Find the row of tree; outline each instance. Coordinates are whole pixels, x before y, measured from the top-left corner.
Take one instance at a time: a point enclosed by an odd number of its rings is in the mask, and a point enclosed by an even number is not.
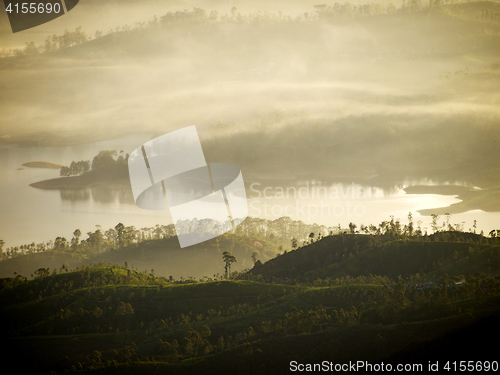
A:
[[[285,16],[282,12],[272,13],[260,11],[243,15],[237,11],[236,7],[232,8],[230,14],[220,14],[215,10],[208,13],[203,9],[195,8],[191,11],[186,10],[182,11],[170,12],[158,19],[155,14],[153,19],[147,22],[136,23],[133,27],[126,25],[109,30],[106,34],[98,30],[94,34],[94,39],[98,39],[106,35],[117,38],[118,34],[125,34],[153,28],[163,27],[172,28],[172,27],[230,23],[261,24],[281,22],[318,21],[326,21],[330,22],[347,18],[411,13],[439,9],[443,3],[455,3],[459,0],[430,0],[427,5],[421,0],[404,0],[399,8],[390,3],[386,6],[376,3],[370,3],[357,5],[347,2],[342,4],[336,3],[330,6],[324,4],[314,6],[314,11],[304,13],[296,17]],[[48,53],[76,46],[92,40],[92,36],[88,34],[79,26],[73,31],[66,30],[62,35],[54,35],[48,37],[42,45],[36,46],[34,42],[26,42],[25,49],[4,50],[0,53],[0,57],[32,55],[39,53]],[[497,13],[482,10],[482,18],[494,20],[500,19]]]
[[[295,221],[288,217],[283,217],[273,220],[248,217],[230,233],[238,235],[264,239],[281,245],[280,253],[284,253],[290,245],[292,250],[299,248],[299,242],[303,246],[313,243],[328,235],[343,233],[355,234],[360,233],[395,239],[408,237],[413,238],[430,239],[426,230],[422,228],[420,221],[415,225],[411,211],[408,215],[408,224],[403,225],[391,215],[390,221],[384,221],[377,226],[373,225],[361,225],[359,231],[356,224],[350,223],[348,229],[344,229],[339,225],[335,227],[330,227],[314,224],[306,224],[300,221]],[[87,232],[87,239],[81,239],[82,234],[79,228],[75,230],[70,241],[63,237],[59,236],[53,241],[37,244],[33,243],[8,248],[4,251],[5,242],[0,239],[0,260],[26,255],[40,253],[50,250],[61,251],[73,250],[83,254],[94,254],[130,246],[137,246],[146,241],[159,240],[174,237],[176,233],[174,225],[159,225],[137,229],[133,226],[126,226],[121,222],[114,227],[103,232],[99,225],[94,232]],[[463,225],[451,225],[450,220],[451,215],[447,214],[442,226],[438,225],[439,217],[434,214],[431,226],[434,233],[433,240],[441,239],[445,241],[456,238],[465,241],[464,234]],[[107,171],[111,169],[116,170],[116,165],[126,166],[124,159],[114,159],[111,152],[102,151],[94,159],[92,163],[92,171]],[[500,234],[500,230],[493,230],[489,232],[490,238],[495,238]],[[476,233],[477,223],[474,219],[471,232]]]

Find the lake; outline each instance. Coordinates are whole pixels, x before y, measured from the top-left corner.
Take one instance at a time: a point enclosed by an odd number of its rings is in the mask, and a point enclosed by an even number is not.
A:
[[[68,165],[74,160],[91,160],[100,150],[111,149],[128,153],[155,136],[149,135],[134,135],[118,139],[79,145],[59,147],[31,147],[7,145],[0,146],[0,172],[2,176],[0,183],[0,238],[6,242],[6,248],[33,242],[38,243],[53,240],[60,235],[69,240],[75,229],[80,229],[83,234],[95,230],[99,224],[104,231],[122,221],[123,225],[139,228],[170,224],[172,221],[168,211],[146,211],[135,206],[131,191],[96,188],[63,191],[34,189],[28,185],[34,182],[58,177],[59,170],[21,167],[23,163],[34,161],[46,161]],[[416,210],[446,206],[459,201],[452,196],[413,194],[408,196],[402,189],[409,185],[432,185],[434,181],[426,180],[402,181],[389,190],[378,189],[374,186],[342,183],[324,186],[314,181],[303,181],[295,186],[281,185],[267,186],[265,181],[247,181],[248,215],[272,220],[282,216],[289,216],[294,220],[300,220],[306,223],[316,223],[331,227],[340,225],[345,229],[351,221],[358,226],[372,224],[376,225],[392,216],[406,225],[408,212],[412,211],[414,224],[422,220],[422,227],[430,230],[431,217],[419,215]],[[471,227],[476,219],[478,231],[483,230],[487,233],[499,226],[500,213],[490,213],[477,210],[451,216],[450,224],[464,224],[465,231]],[[439,221],[443,222],[445,218],[441,217]]]

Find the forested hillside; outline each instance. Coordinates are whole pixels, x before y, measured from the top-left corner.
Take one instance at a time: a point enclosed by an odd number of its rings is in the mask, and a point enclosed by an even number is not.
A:
[[[226,273],[217,278],[177,280],[139,272],[124,266],[102,263],[70,270],[65,266],[52,273],[46,268],[38,269],[32,281],[22,275],[1,279],[0,316],[3,322],[2,335],[8,338],[10,350],[24,350],[35,345],[33,370],[84,373],[97,370],[102,373],[158,373],[164,371],[175,373],[209,373],[237,368],[239,373],[287,373],[290,360],[309,362],[328,360],[334,363],[354,358],[372,362],[400,363],[444,357],[431,352],[433,347],[444,345],[471,360],[493,360],[494,347],[476,342],[485,328],[492,334],[499,334],[500,300],[500,242],[494,231],[490,237],[458,231],[438,231],[431,236],[392,231],[390,224],[378,234],[341,233],[317,237],[313,232],[300,247],[293,238],[293,249],[264,263],[253,257],[256,263],[251,271]],[[242,237],[235,242],[235,248],[248,237]],[[458,346],[456,339],[459,335],[463,338]]]
[[[58,272],[62,266],[73,269],[79,266],[105,262],[122,265],[126,262],[133,269],[149,273],[154,271],[157,276],[180,278],[217,278],[224,274],[224,264],[221,257],[225,250],[233,253],[237,260],[233,267],[233,272],[252,268],[256,260],[266,261],[289,248],[292,235],[304,242],[312,231],[327,233],[335,229],[315,224],[309,225],[284,217],[276,220],[267,220],[255,218],[247,218],[235,231],[184,249],[180,248],[173,224],[139,229],[119,223],[114,227],[104,230],[97,226],[96,230],[83,235],[79,229],[74,230],[71,240],[61,236],[45,243],[30,243],[4,249],[0,239],[0,276],[11,276],[15,273],[30,276],[42,266],[53,272]],[[195,231],[203,231],[210,223],[197,220],[183,224]]]

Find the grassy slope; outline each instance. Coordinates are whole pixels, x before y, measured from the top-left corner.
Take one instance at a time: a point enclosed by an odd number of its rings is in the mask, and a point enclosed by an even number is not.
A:
[[[250,345],[243,345],[218,354],[186,360],[176,365],[146,362],[138,363],[131,366],[107,369],[105,373],[165,373],[208,373],[226,370],[230,372],[238,369],[238,373],[286,373],[289,361],[310,362],[327,360],[336,363],[343,363],[349,360],[380,361],[400,363],[408,362],[408,358],[417,358],[422,361],[434,358],[443,358],[443,353],[428,351],[438,344],[455,349],[454,354],[468,355],[468,359],[476,359],[482,352],[490,361],[488,348],[479,341],[483,336],[486,327],[492,332],[498,332],[498,317],[500,313],[497,299],[476,310],[474,318],[467,313],[447,318],[394,326],[370,325],[343,327],[307,335],[265,335]],[[255,296],[269,292],[277,297],[275,301],[263,305],[260,309],[238,317],[231,316],[210,322],[212,335],[228,334],[250,325],[256,327],[261,322],[281,315],[292,306],[303,307],[302,302],[295,297],[296,287],[249,282],[229,282],[186,285],[171,285],[154,294],[154,298],[147,297],[143,301],[135,302],[136,311],[151,308],[162,299],[181,302],[200,300],[200,310],[219,306],[224,299],[233,299],[237,295]],[[139,354],[146,356],[156,356],[155,343],[160,337],[164,340],[181,339],[184,333],[163,329],[148,335],[142,331],[80,335],[38,336],[7,339],[9,350],[29,350],[35,364],[43,370],[43,364],[55,364],[65,355],[73,361],[84,361],[87,355],[96,350],[102,351],[104,358],[109,357],[112,349],[128,348],[135,343]],[[41,317],[47,314],[47,307],[37,301],[34,306],[23,306],[39,313]],[[92,302],[82,297],[79,303],[87,309]],[[78,279],[79,273],[70,273],[59,277]],[[77,295],[85,293],[84,289],[74,291]],[[280,296],[285,288],[290,295]],[[476,342],[475,347],[471,347],[468,339]],[[319,289],[310,288],[311,293]],[[348,290],[346,286],[337,288]],[[462,340],[456,340],[460,334]]]
[[[157,356],[156,343],[158,339],[182,342],[186,329],[178,325],[146,331],[138,330],[85,334],[46,335],[47,329],[57,323],[61,309],[75,312],[80,308],[90,311],[98,307],[105,311],[110,308],[114,311],[121,300],[134,306],[134,320],[148,322],[154,319],[175,319],[182,314],[203,315],[189,326],[198,331],[204,324],[209,323],[213,338],[233,336],[253,326],[257,332],[263,321],[277,322],[295,308],[306,311],[320,305],[329,311],[342,308],[347,311],[363,302],[367,306],[383,303],[382,286],[369,284],[328,287],[295,286],[246,281],[229,281],[187,284],[146,285],[153,281],[153,276],[118,268],[103,267],[65,273],[33,280],[15,286],[0,293],[0,314],[5,324],[2,329],[10,350],[16,352],[29,350],[35,370],[56,369],[64,355],[73,363],[87,361],[87,356],[98,349],[106,360],[112,358],[111,350],[134,347],[142,358]],[[247,345],[244,341],[229,350],[207,356],[187,359],[178,364],[153,363],[149,360],[126,367],[106,368],[105,373],[192,373],[231,372],[237,369],[239,373],[286,373],[290,360],[309,362],[328,360],[338,364],[353,360],[404,362],[414,357],[414,362],[444,357],[429,351],[438,344],[453,348],[455,354],[468,355],[469,359],[491,354],[483,339],[485,327],[490,332],[497,332],[500,300],[497,296],[485,299],[480,303],[474,299],[465,299],[456,305],[463,313],[436,319],[431,311],[423,321],[404,324],[343,326],[305,335],[295,334],[260,333]],[[274,269],[276,275],[290,272],[292,266],[300,275],[319,273],[315,265],[328,258],[336,248],[350,252],[357,248],[358,253],[342,261],[336,269],[354,276],[378,272],[393,276],[398,273],[411,274],[423,268],[438,275],[455,263],[459,263],[461,272],[492,269],[491,260],[498,256],[498,248],[492,245],[472,245],[476,250],[469,252],[470,243],[396,241],[374,244],[369,236],[330,236],[311,245],[283,255],[264,264],[262,270]],[[241,313],[231,312],[230,306],[244,305],[251,307]],[[208,320],[206,313],[210,310],[222,311],[222,315]],[[103,277],[113,281],[118,285],[99,285]],[[450,258],[454,261],[444,266],[435,263]],[[463,335],[467,340],[457,341],[457,335]],[[41,297],[31,290],[44,291]],[[481,239],[476,235],[469,234],[469,238]],[[333,267],[321,267],[322,271]]]
[[[379,244],[372,242],[371,236],[335,236],[325,238],[318,242],[271,260],[261,267],[254,268],[250,271],[255,274],[260,274],[264,277],[285,277],[290,274],[312,281],[318,278],[334,278],[366,276],[370,274],[385,276],[395,279],[400,275],[406,278],[411,275],[429,273],[437,276],[447,273],[451,276],[467,273],[467,271],[494,274],[500,270],[500,247],[483,244],[478,251],[468,251],[474,245],[464,241],[468,234],[463,234],[462,238],[456,238],[457,242],[425,242],[419,241],[397,240]],[[452,231],[448,236],[455,236]]]

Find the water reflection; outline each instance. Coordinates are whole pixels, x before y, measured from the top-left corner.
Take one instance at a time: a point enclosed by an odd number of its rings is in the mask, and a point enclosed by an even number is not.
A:
[[[91,199],[90,189],[81,189],[79,190],[73,189],[69,190],[60,190],[60,196],[62,201],[79,202],[87,201]]]
[[[131,189],[114,189],[99,187],[90,187],[92,188],[78,189],[63,189],[59,190],[61,200],[65,203],[75,203],[92,202],[100,204],[135,204]]]
[[[330,200],[358,200],[371,201],[382,198],[394,198],[405,194],[403,190],[406,187],[419,185],[434,186],[442,184],[438,181],[426,179],[413,179],[382,186],[364,183],[335,183],[327,185],[316,182],[311,183],[307,182],[299,185],[287,184],[281,181],[281,185],[267,181],[263,183],[255,182],[246,186],[248,199],[263,197],[267,199],[276,200],[300,199],[305,202],[320,198]],[[112,204],[135,205],[133,194],[131,189],[120,188],[120,189],[105,187],[95,186],[90,188],[78,189],[59,189],[60,199],[66,203],[77,203],[91,202],[101,204]],[[197,191],[202,191],[192,186],[187,192],[174,185],[166,190],[167,197],[190,195]],[[462,182],[457,182],[449,185],[468,186]],[[420,207],[423,209],[428,207]]]

